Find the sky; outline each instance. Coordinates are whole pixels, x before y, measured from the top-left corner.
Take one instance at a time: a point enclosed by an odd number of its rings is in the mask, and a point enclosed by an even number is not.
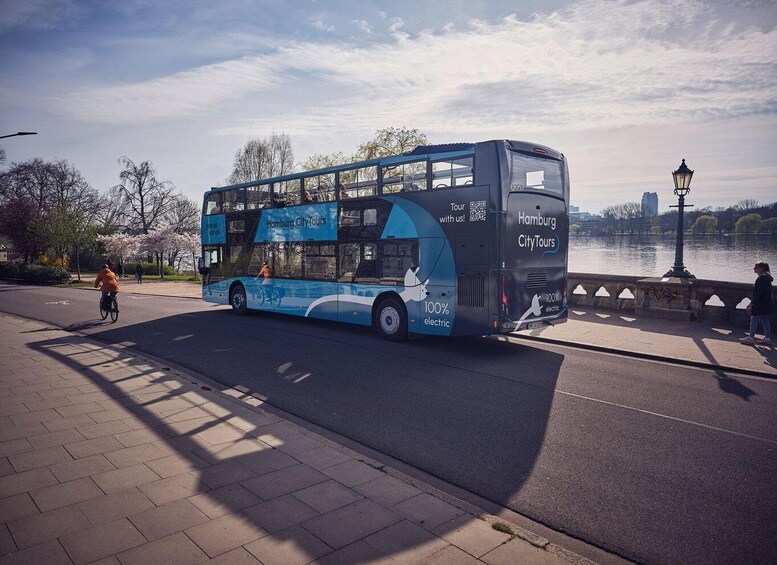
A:
[[[514,139],[549,145],[565,154],[570,170],[573,204],[594,213],[611,204],[640,200],[643,191],[658,192],[661,212],[676,202],[671,175],[683,158],[695,173],[687,201],[698,206],[728,206],[746,198],[770,203],[777,200],[777,6],[773,0],[525,0],[521,1],[317,0],[91,0],[4,0],[0,8],[0,134],[37,130],[38,135],[0,140],[9,164],[35,158],[68,160],[101,192],[119,183],[120,157],[153,162],[159,179],[168,181],[197,202],[208,188],[225,184],[236,152],[250,139],[289,134],[297,163],[314,153],[352,152],[386,126],[417,128],[433,143]]]

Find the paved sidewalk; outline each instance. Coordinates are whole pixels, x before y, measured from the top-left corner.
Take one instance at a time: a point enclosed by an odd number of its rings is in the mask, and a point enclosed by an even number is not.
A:
[[[223,564],[274,563],[442,563],[537,564],[590,563],[538,536],[508,524],[299,427],[262,408],[262,402],[232,389],[224,390],[118,346],[110,346],[33,321],[0,314],[0,563],[78,564],[188,564],[206,562]],[[491,526],[497,522],[515,533],[506,533]]]
[[[745,328],[736,329],[726,326],[716,326],[698,322],[682,322],[644,318],[636,318],[632,315],[609,311],[572,308],[568,322],[555,326],[517,332],[515,336],[559,343],[573,344],[602,350],[681,362],[692,365],[724,370],[729,369],[771,377],[777,377],[777,351],[771,346],[747,346],[740,343],[738,339],[746,335]]]

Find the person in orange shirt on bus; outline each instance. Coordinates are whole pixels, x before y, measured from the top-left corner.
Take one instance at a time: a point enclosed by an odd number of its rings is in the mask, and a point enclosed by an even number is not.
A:
[[[272,284],[271,280],[273,275],[272,270],[268,265],[267,261],[264,261],[262,266],[256,278],[262,277],[264,279],[262,283],[263,285]]]

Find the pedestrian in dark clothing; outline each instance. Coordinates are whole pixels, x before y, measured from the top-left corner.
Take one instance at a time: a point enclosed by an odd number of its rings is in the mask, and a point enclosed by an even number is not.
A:
[[[119,276],[119,278],[125,278],[125,275],[124,266],[123,262],[119,262],[117,266],[117,272]]]
[[[144,269],[141,263],[138,263],[136,266],[135,273],[137,284],[142,284],[142,280],[144,272]]]
[[[756,343],[767,345],[771,345],[771,333],[769,316],[775,312],[775,307],[772,292],[772,286],[773,278],[770,273],[770,269],[768,263],[764,262],[760,262],[755,264],[754,268],[757,278],[755,282],[752,301],[746,308],[751,315],[749,336],[739,340],[744,344],[751,345]],[[759,323],[763,326],[764,338],[759,340],[755,340],[755,333]]]

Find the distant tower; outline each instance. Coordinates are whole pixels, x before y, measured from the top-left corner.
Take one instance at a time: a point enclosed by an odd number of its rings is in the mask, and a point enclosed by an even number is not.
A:
[[[654,192],[645,192],[642,196],[641,206],[642,206],[643,215],[646,217],[656,217],[658,214],[658,194]]]

